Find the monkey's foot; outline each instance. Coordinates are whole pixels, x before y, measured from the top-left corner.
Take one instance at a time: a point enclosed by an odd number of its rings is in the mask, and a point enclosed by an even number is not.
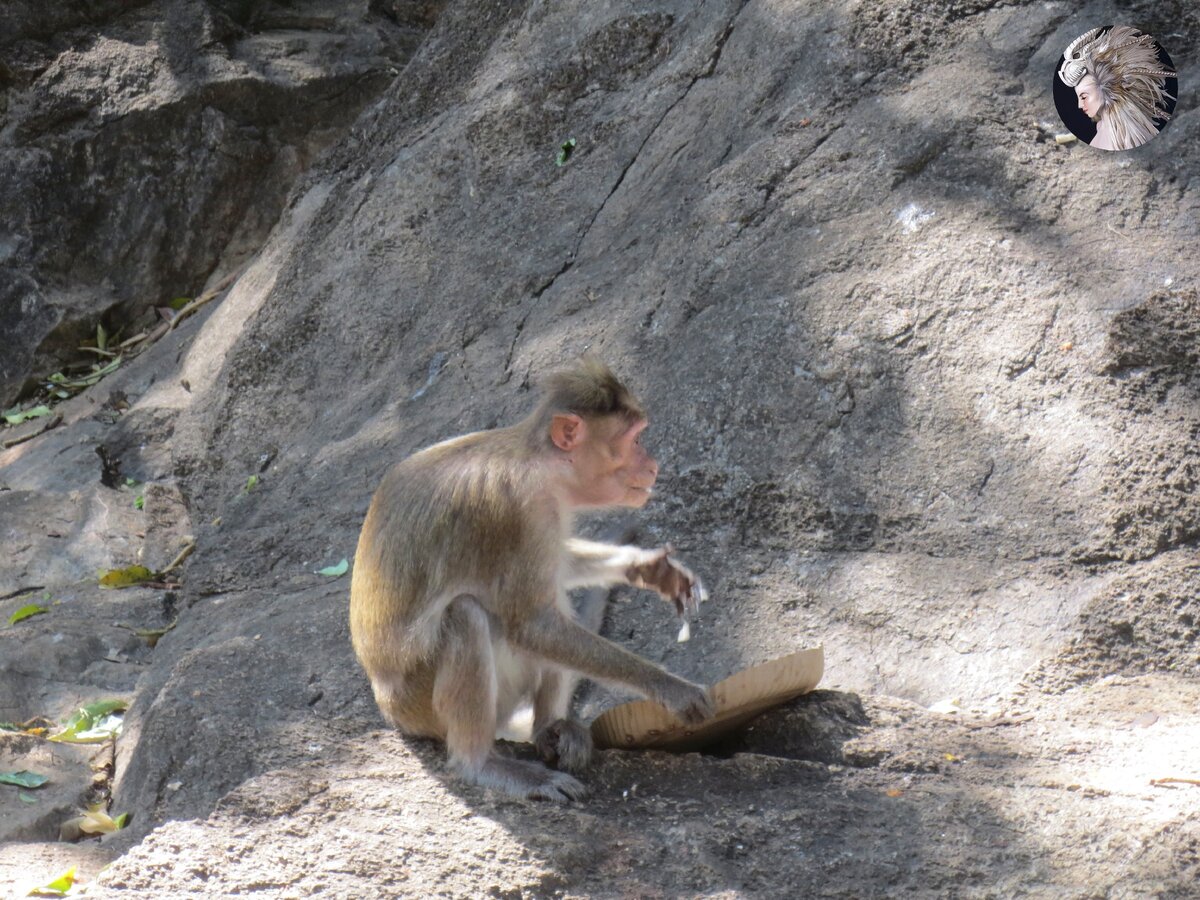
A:
[[[588,767],[592,754],[593,742],[589,729],[577,720],[569,719],[560,719],[541,728],[534,736],[534,743],[539,756],[548,764],[565,771],[578,774]]]
[[[492,755],[478,772],[462,772],[463,776],[474,783],[519,797],[557,801],[582,799],[587,793],[587,787],[569,774],[549,769],[539,763],[519,760]]]

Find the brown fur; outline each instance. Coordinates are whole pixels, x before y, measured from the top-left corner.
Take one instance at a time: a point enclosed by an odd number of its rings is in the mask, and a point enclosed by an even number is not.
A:
[[[546,397],[531,416],[517,426],[467,435],[422,450],[390,469],[370,504],[359,540],[351,584],[350,624],[354,650],[371,680],[382,713],[403,732],[445,739],[455,768],[470,780],[520,795],[557,799],[580,796],[584,788],[570,776],[494,755],[493,734],[520,702],[533,701],[539,750],[575,770],[585,764],[591,748],[585,728],[565,718],[576,673],[622,684],[661,701],[690,721],[712,714],[707,692],[606,641],[573,621],[565,584],[630,582],[669,592],[676,602],[701,590],[697,581],[663,552],[570,541],[572,509],[580,505],[642,505],[658,468],[637,440],[646,418],[639,402],[601,362],[586,360],[549,380]]]

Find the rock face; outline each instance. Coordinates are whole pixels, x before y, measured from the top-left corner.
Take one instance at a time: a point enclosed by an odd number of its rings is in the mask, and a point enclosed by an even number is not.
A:
[[[149,2],[8,3],[0,15],[0,346],[0,405],[7,406],[31,377],[44,376],[102,322],[112,330],[130,328],[141,314],[178,296],[195,296],[213,270],[235,268],[257,249],[277,218],[294,180],[401,68],[424,30],[418,5],[353,3],[192,2],[156,0]]]
[[[1190,254],[1200,202],[1200,120],[1185,101],[1160,137],[1124,155],[1056,143],[1050,78],[1068,41],[1112,16],[1106,4],[951,2],[454,2],[437,11],[375,3],[318,31],[373,26],[381,49],[438,13],[410,63],[291,188],[316,120],[333,126],[352,117],[278,112],[280,142],[251,177],[202,140],[155,130],[163,149],[106,156],[95,204],[132,213],[129,168],[165,159],[162,185],[205,184],[206,214],[177,185],[164,206],[198,249],[176,258],[155,217],[100,231],[86,254],[62,249],[81,224],[60,208],[5,262],[37,309],[64,310],[100,270],[121,270],[103,309],[194,291],[209,273],[248,264],[228,293],[61,410],[64,425],[0,453],[0,523],[16,564],[0,573],[0,616],[48,589],[63,603],[0,634],[0,672],[21,698],[6,715],[65,714],[76,699],[127,690],[133,700],[117,750],[113,809],[135,813],[131,828],[100,845],[124,857],[97,879],[95,896],[269,890],[285,895],[668,896],[723,891],[740,896],[1185,895],[1194,888],[1200,842],[1186,786],[1149,783],[1185,772],[1200,729],[1195,548],[1200,530],[1195,443],[1200,432],[1200,262]],[[663,474],[640,523],[643,544],[674,543],[714,596],[684,645],[658,602],[621,593],[605,625],[608,636],[686,676],[707,682],[803,646],[824,643],[829,693],[792,705],[711,756],[604,753],[591,805],[548,811],[445,782],[437,749],[386,734],[347,643],[345,580],[330,582],[314,570],[350,557],[371,493],[389,464],[440,438],[513,420],[531,407],[537,377],[588,349],[604,357],[645,396]],[[11,89],[6,140],[27,185],[35,154],[20,125],[59,107],[31,99],[92,78],[112,29],[202,18],[216,31],[179,29],[222,78],[184,106],[197,127],[252,140],[225,120],[242,84],[308,76],[291,55],[259,52],[247,10],[284,16],[284,6],[87,4],[87,19],[16,6],[33,40],[81,27],[80,67]],[[95,568],[170,556],[194,537],[179,589],[106,596],[93,586]],[[1143,1],[1126,9],[1129,20],[1184,47],[1200,38],[1198,15]],[[98,132],[133,127],[138,91],[105,76],[102,98],[128,111]],[[324,75],[309,85],[325,101],[379,76]],[[65,313],[14,341],[28,366]],[[172,629],[149,649],[107,622]],[[23,654],[62,645],[62,676]],[[134,85],[175,84],[164,62]],[[154,487],[136,514],[128,479]],[[0,203],[25,204],[25,192],[4,188]],[[612,698],[592,691],[583,708],[593,712]]]

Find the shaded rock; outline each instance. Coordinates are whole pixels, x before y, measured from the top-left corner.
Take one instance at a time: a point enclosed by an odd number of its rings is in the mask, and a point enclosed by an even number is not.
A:
[[[10,596],[18,592],[94,579],[104,571],[137,563],[141,543],[142,513],[135,508],[133,492],[106,488],[97,483],[93,488],[58,495],[16,490],[0,492],[0,514],[9,556],[0,578],[0,596]]]
[[[84,808],[88,788],[92,782],[92,760],[104,757],[109,751],[88,745],[51,744],[37,737],[0,731],[0,772],[30,771],[50,779],[37,789],[23,789],[8,785],[0,785],[0,799],[6,812],[0,824],[0,844],[11,842],[44,842],[58,840],[60,823],[78,814]]]
[[[162,595],[130,619],[179,625],[112,678],[95,635],[35,619],[5,638],[6,685],[45,704],[131,682],[136,697],[118,748],[116,798],[136,824],[103,845],[129,852],[93,886],[96,897],[150,892],[641,896],[722,893],[741,896],[1188,895],[1200,866],[1192,795],[1150,781],[1186,768],[1199,736],[1187,554],[1194,549],[1190,458],[1200,419],[1191,381],[1193,242],[1199,119],[1184,112],[1155,141],[1120,159],[1036,138],[1053,63],[1083,18],[1106,16],[1102,4],[860,3],[509,3],[461,0],[440,13],[412,60],[283,200],[253,203],[274,231],[227,293],[94,388],[60,406],[64,426],[0,455],[18,589],[69,587],[105,544],[116,557],[151,552],[145,518],[92,516],[101,500],[126,504],[123,476],[162,486],[165,549],[186,518],[197,543],[170,613]],[[830,692],[764,717],[731,757],[601,753],[587,804],[557,807],[512,801],[447,780],[441,748],[378,730],[380,719],[346,641],[346,585],[313,575],[319,566],[351,555],[370,495],[393,461],[439,439],[512,421],[531,407],[538,377],[587,349],[606,357],[646,399],[663,476],[639,523],[647,546],[672,541],[713,593],[682,646],[669,606],[625,591],[608,616],[606,635],[671,670],[709,684],[751,664],[823,642]],[[198,56],[223,74],[257,59],[264,67],[214,86],[211,105],[181,97],[178,127],[198,149],[194,184],[213,185],[239,166],[211,161],[227,140],[260,168],[299,171],[235,115],[240,83],[297,79],[280,32],[325,30],[317,5],[213,4],[200,8],[217,37]],[[136,53],[119,65],[107,31],[53,54],[80,63],[36,88],[45,105],[12,121],[75,129],[100,116],[79,101],[111,78],[116,134],[139,121],[126,95],[160,75]],[[253,241],[203,231],[198,223],[237,220],[225,205],[183,210],[188,179],[169,206],[191,249],[177,257],[150,225],[129,252],[131,280],[146,286],[231,268]],[[59,632],[71,649],[51,658],[67,682],[14,678],[27,646],[48,655]],[[84,255],[57,299],[67,309],[99,272]],[[66,546],[47,550],[42,509],[71,527]],[[22,262],[13,275],[23,291],[60,291]],[[1181,41],[1200,36],[1195,13],[1172,11]],[[131,161],[110,148],[104,164],[125,179],[146,147]],[[1129,15],[1162,22],[1162,4],[1136,2]],[[372,3],[367,12],[408,23],[397,3]],[[965,713],[954,719],[922,708],[946,697]],[[1123,668],[1150,673],[1127,683],[1107,679]],[[564,166],[554,159],[568,137],[577,148]],[[123,272],[107,232],[96,243]]]
[[[61,588],[0,602],[0,614],[4,619],[27,602],[43,606],[49,611],[0,630],[0,721],[22,721],[38,715],[61,721],[85,703],[117,696],[129,699],[151,653],[146,641],[135,634],[136,629],[160,628],[169,623],[173,612],[161,593],[140,587],[108,592],[95,587]]]
[[[740,734],[734,736],[711,751],[717,754],[752,753],[790,759],[810,760],[827,763],[845,763],[844,745],[858,735],[870,721],[861,699],[853,694],[824,690],[818,690],[802,696],[780,708],[769,711],[758,717]]]
[[[171,564],[185,547],[192,543],[192,526],[184,498],[178,487],[171,483],[146,484],[142,493],[145,516],[145,542],[141,556],[141,563],[153,572],[159,572]]]
[[[0,360],[0,406],[7,406],[32,376],[52,372],[100,322],[128,337],[144,312],[177,296],[195,296],[218,265],[233,269],[258,247],[274,223],[295,178],[347,127],[362,106],[387,85],[414,47],[436,5],[396,3],[388,16],[364,0],[354,5],[198,3],[158,0],[146,3],[56,4],[53,12],[28,4],[8,5],[2,41],[7,63],[0,81],[0,339],[7,351]],[[419,6],[426,12],[415,22],[398,11]]]
[[[360,731],[378,719],[369,688],[350,652],[343,591],[313,584],[326,580],[309,574],[309,586],[263,607],[263,595],[229,595],[204,601],[209,608],[220,613],[220,622],[204,622],[185,611],[178,626],[158,641],[155,650],[156,667],[139,684],[137,699],[127,714],[117,759],[116,798],[122,808],[147,811],[131,828],[140,835],[162,817],[192,817],[204,814],[225,794],[256,772],[321,756],[337,736]],[[256,723],[247,736],[245,722]]]

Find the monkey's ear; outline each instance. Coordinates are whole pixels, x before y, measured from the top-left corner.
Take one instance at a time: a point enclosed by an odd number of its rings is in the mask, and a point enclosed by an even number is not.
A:
[[[586,424],[580,416],[570,413],[553,415],[550,425],[550,437],[553,444],[559,449],[565,452],[570,452],[576,449],[584,442],[586,435]]]

